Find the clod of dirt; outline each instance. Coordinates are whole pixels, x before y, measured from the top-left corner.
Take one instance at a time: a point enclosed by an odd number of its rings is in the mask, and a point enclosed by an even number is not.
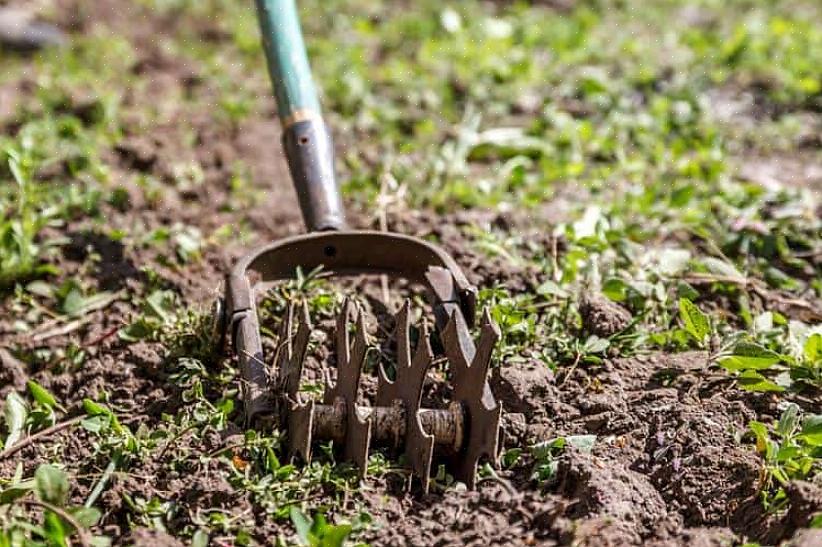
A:
[[[627,328],[633,319],[631,313],[620,305],[613,302],[603,295],[596,293],[584,293],[580,298],[579,309],[585,331],[603,338],[609,337]]]
[[[822,529],[802,529],[795,534],[788,544],[793,547],[816,547],[822,544]]]
[[[794,481],[788,484],[786,489],[790,502],[790,508],[788,516],[790,523],[797,527],[803,527],[808,526],[813,516],[822,512],[822,486],[806,481]]]
[[[127,166],[140,171],[146,171],[150,169],[158,159],[155,145],[147,138],[143,137],[132,137],[123,140],[115,146],[115,150]]]
[[[535,408],[531,402],[544,398],[545,394],[549,392],[554,382],[554,374],[545,364],[537,362],[529,362],[500,367],[490,380],[496,396],[503,404],[507,411],[517,413],[522,413],[529,417],[534,413]]]
[[[728,512],[756,493],[756,480],[759,463],[753,452],[725,446],[709,446],[696,448],[694,453],[683,457],[674,457],[661,474],[654,477],[655,481],[665,492],[666,498],[670,498],[684,516],[687,524],[706,523],[718,525],[726,521]]]
[[[150,546],[161,547],[183,547],[185,544],[166,533],[155,529],[143,528],[137,528],[130,533],[122,542],[123,545],[138,547]]]
[[[761,462],[755,452],[748,447],[738,445],[732,432],[742,430],[750,419],[750,411],[743,405],[718,397],[711,399],[679,403],[666,413],[653,416],[646,440],[646,462],[637,462],[635,469],[649,472],[651,479],[671,508],[678,511],[684,518],[687,525],[698,526],[708,524],[719,526],[727,523],[728,511],[732,512],[756,495]]]
[[[379,497],[379,503],[383,513],[378,524],[366,532],[362,540],[375,545],[466,545],[486,547],[500,545],[553,545],[550,539],[557,536],[561,524],[569,524],[560,516],[566,504],[555,496],[531,491],[525,492],[515,492],[499,483],[482,482],[476,491],[462,491],[450,490],[441,496],[432,494],[423,499]]]
[[[144,341],[139,341],[128,346],[128,359],[140,367],[148,376],[153,377],[159,375],[162,371],[164,361],[162,356],[159,351],[160,346],[156,344],[150,344]]]
[[[672,538],[653,540],[644,544],[648,547],[679,547],[685,545],[692,547],[726,547],[740,543],[738,537],[730,530],[726,528],[700,528],[688,528],[681,531],[678,536]]]
[[[5,348],[0,347],[0,387],[0,396],[5,397],[9,391],[22,389],[25,385],[28,377],[26,373],[25,365],[17,359]]]
[[[578,501],[572,512],[571,517],[587,517],[593,515],[608,517],[616,521],[612,530],[617,530],[621,541],[636,543],[652,534],[656,526],[668,516],[665,502],[646,476],[623,467],[618,462],[607,462],[591,455],[569,450],[559,470],[559,491]]]

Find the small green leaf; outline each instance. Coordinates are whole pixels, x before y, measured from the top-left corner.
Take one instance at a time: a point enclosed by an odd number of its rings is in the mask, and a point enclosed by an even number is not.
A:
[[[746,370],[739,375],[737,379],[740,387],[748,391],[767,392],[781,392],[785,390],[784,388],[766,378],[762,375],[752,370]]]
[[[685,298],[680,298],[679,305],[680,316],[688,333],[692,335],[698,342],[702,343],[707,335],[710,334],[710,324],[708,316],[689,300]]]
[[[502,456],[502,464],[503,468],[507,468],[511,467],[519,461],[523,452],[522,448],[516,447],[518,448],[511,448],[505,451]]]
[[[749,423],[749,427],[756,437],[756,443],[757,451],[764,454],[767,450],[769,442],[767,427],[764,423],[757,421],[752,421]]]
[[[777,424],[776,430],[779,435],[783,437],[788,437],[794,430],[797,426],[799,421],[798,417],[799,413],[799,406],[791,402],[783,411]]]
[[[72,288],[65,297],[61,306],[61,311],[65,314],[71,316],[77,316],[81,314],[84,306],[84,298],[79,288]]]
[[[88,431],[94,433],[98,433],[106,429],[110,424],[110,418],[105,415],[99,415],[86,418],[81,421],[81,426]]]
[[[536,290],[537,294],[544,296],[553,296],[561,298],[566,298],[569,294],[556,283],[550,280],[545,280]]]
[[[805,440],[805,442],[813,446],[822,446],[822,415],[816,414],[805,417],[802,423],[802,427],[799,435]]]
[[[584,344],[582,349],[584,353],[588,354],[592,354],[601,353],[608,349],[610,344],[609,340],[598,337],[594,335],[587,338]]]
[[[58,515],[51,511],[47,511],[45,515],[43,529],[44,529],[46,538],[50,540],[49,545],[55,545],[61,547],[66,547],[69,545],[66,531],[62,521]]]
[[[345,545],[345,541],[352,531],[352,526],[348,524],[339,524],[341,525],[328,526],[321,537],[321,547],[342,547]]]
[[[706,257],[701,260],[703,264],[712,274],[739,279],[744,279],[743,274],[733,265],[723,260],[712,257]]]
[[[803,350],[804,357],[808,364],[813,364],[822,359],[822,334],[818,333],[815,333],[808,337],[804,345]]]
[[[110,414],[110,410],[104,406],[99,404],[94,401],[87,398],[83,400],[83,407],[87,414],[94,416],[104,414]]]
[[[17,392],[12,391],[7,395],[4,410],[4,416],[8,433],[5,442],[5,447],[10,447],[17,443],[24,431],[25,427],[25,423],[28,416],[28,407],[26,403]]]
[[[92,429],[98,425],[105,428],[108,424],[116,434],[128,433],[128,428],[121,425],[116,415],[108,408],[95,402],[90,399],[86,398],[83,402],[84,409],[89,416],[93,417],[97,416],[104,417],[109,421],[107,425],[103,422],[96,423],[92,420],[84,420],[83,426],[87,428],[91,427]]]
[[[722,367],[732,371],[749,370],[765,370],[780,362],[781,358],[779,354],[772,351],[757,344],[748,342],[741,342],[734,347],[732,355],[721,358],[719,361]]]
[[[19,483],[0,491],[0,505],[6,505],[11,503],[17,499],[29,493],[34,489],[34,485],[33,481],[27,481],[25,482]]]
[[[33,380],[27,380],[27,386],[33,398],[39,403],[44,406],[51,408],[58,406],[58,404],[54,396],[49,391]]]
[[[163,323],[168,323],[173,319],[176,300],[176,296],[172,291],[162,290],[156,290],[149,295],[146,299],[146,311],[156,317],[163,321]]]
[[[624,281],[617,278],[609,278],[602,285],[600,292],[609,299],[616,302],[622,302],[626,300],[630,286]]]
[[[570,435],[565,437],[567,444],[576,448],[582,452],[589,453],[593,450],[597,437],[596,435]]]
[[[202,529],[198,529],[194,534],[192,538],[191,547],[207,547],[209,544],[209,536],[207,532]]]
[[[46,298],[52,298],[54,291],[54,287],[50,284],[43,281],[33,281],[26,286],[26,289],[29,293]]]
[[[111,538],[104,536],[93,536],[90,540],[90,545],[93,547],[111,547]],[[236,545],[240,545],[239,541]]]
[[[99,521],[101,517],[101,511],[93,507],[79,507],[71,510],[71,513],[75,519],[79,523],[85,528],[89,528],[96,525]]]
[[[291,520],[301,541],[301,545],[311,545],[311,530],[312,524],[301,510],[295,506],[290,507],[289,515]]]
[[[658,252],[657,260],[659,272],[667,276],[673,276],[685,270],[691,257],[691,253],[683,249],[663,249]]]
[[[37,469],[35,473],[35,481],[38,495],[43,501],[57,505],[62,506],[68,494],[69,488],[68,479],[64,471],[49,464],[42,464]]]

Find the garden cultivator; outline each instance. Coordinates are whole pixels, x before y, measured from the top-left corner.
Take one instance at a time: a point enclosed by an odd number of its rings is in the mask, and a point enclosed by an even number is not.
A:
[[[476,293],[452,258],[439,247],[418,238],[388,232],[347,230],[334,172],[331,138],[321,116],[293,0],[257,0],[264,46],[283,128],[283,146],[309,234],[283,239],[255,250],[239,261],[227,277],[225,299],[220,300],[214,315],[222,339],[230,338],[242,374],[245,409],[249,423],[285,428],[289,454],[308,462],[315,441],[333,441],[344,460],[353,462],[364,476],[370,447],[379,444],[404,455],[413,474],[421,478],[426,490],[435,451],[455,478],[473,487],[479,460],[496,460],[501,410],[487,383],[489,364],[500,332],[486,311],[482,314],[476,345],[470,331],[475,319]],[[265,364],[254,295],[272,283],[291,278],[298,269],[309,271],[319,267],[336,275],[386,274],[426,286],[434,313],[434,324],[454,384],[450,401],[434,409],[420,407],[424,381],[434,356],[427,327],[423,321],[415,349],[411,343],[410,304],[406,301],[396,315],[395,337],[397,352],[394,380],[381,368],[374,407],[363,405],[356,399],[368,344],[364,312],[350,301],[343,302],[336,321],[335,342],[337,377],[334,386],[327,386],[321,402],[303,399],[299,392],[303,366],[312,329],[307,304],[291,303],[282,319],[273,366]],[[254,272],[255,284],[248,273]]]

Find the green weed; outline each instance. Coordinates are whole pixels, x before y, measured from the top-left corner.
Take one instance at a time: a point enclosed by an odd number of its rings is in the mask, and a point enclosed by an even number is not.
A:
[[[790,403],[785,407],[779,420],[772,428],[761,422],[753,421],[748,426],[755,437],[757,450],[762,456],[764,461],[761,488],[763,502],[768,510],[775,511],[785,508],[788,501],[784,488],[791,480],[810,478],[822,471],[822,415],[801,415],[797,405]]]
[[[73,537],[78,536],[82,544],[98,547],[110,545],[110,540],[104,536],[94,535],[88,530],[97,524],[101,517],[101,512],[94,507],[81,505],[76,506],[69,503],[70,484],[68,475],[61,468],[48,464],[41,464],[36,470],[32,478],[24,479],[22,475],[23,466],[19,464],[12,480],[0,491],[0,522],[2,526],[0,533],[0,545],[51,545],[60,546],[71,545]],[[38,509],[42,514],[41,519],[35,519],[25,510]]]

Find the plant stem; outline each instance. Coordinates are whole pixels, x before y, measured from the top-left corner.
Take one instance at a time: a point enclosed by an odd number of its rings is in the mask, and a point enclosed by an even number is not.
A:
[[[88,535],[88,531],[70,514],[63,509],[42,500],[30,499],[24,499],[19,502],[25,505],[40,507],[39,508],[53,512],[72,526],[76,531],[80,544],[84,547],[91,547],[91,541]]]
[[[50,427],[28,436],[11,446],[0,452],[0,461],[14,454],[25,447],[42,438],[44,438],[77,424],[87,416],[78,416],[66,421],[58,423]]]

